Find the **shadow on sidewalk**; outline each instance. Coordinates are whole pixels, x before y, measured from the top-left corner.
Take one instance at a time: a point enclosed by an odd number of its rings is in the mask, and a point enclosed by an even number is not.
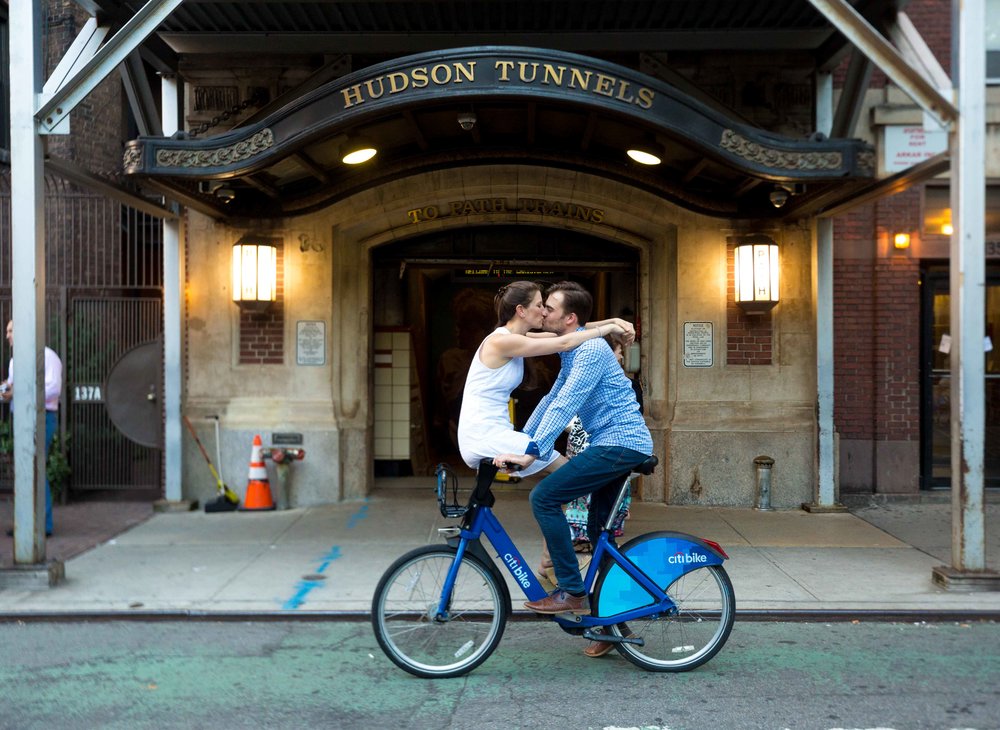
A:
[[[47,540],[47,558],[65,561],[105,542],[150,518],[154,512],[150,501],[96,500],[90,499],[63,505],[54,505],[54,535]],[[5,534],[13,525],[13,495],[0,495],[0,568],[9,567],[13,564],[13,538]]]

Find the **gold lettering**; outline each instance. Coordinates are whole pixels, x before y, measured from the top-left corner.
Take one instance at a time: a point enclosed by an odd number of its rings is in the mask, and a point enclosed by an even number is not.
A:
[[[451,67],[445,64],[437,64],[431,68],[430,76],[433,82],[438,85],[444,85],[450,82],[452,77]],[[439,75],[439,71],[444,73],[443,79]]]
[[[493,201],[493,212],[505,212],[507,209],[506,202],[506,198],[494,198]]]
[[[368,79],[365,83],[370,97],[374,99],[380,98],[384,93],[383,77],[379,76],[374,79]],[[376,81],[378,84],[378,93],[375,92],[374,85]]]
[[[592,210],[583,206],[571,205],[570,207],[573,218],[577,220],[588,221],[591,219]]]
[[[605,214],[604,210],[598,209],[593,209],[592,214],[592,222],[597,223],[603,222]]]
[[[637,105],[645,109],[649,109],[652,105],[654,97],[654,93],[650,88],[643,87],[638,90],[638,98]]]
[[[476,211],[473,202],[467,200],[462,202],[463,204],[461,212],[466,215],[470,215]]]
[[[620,83],[619,91],[616,98],[627,103],[632,103],[635,97],[627,93],[630,86],[629,82],[622,80]]]
[[[360,85],[355,85],[347,89],[341,90],[344,97],[344,109],[349,108],[356,104],[360,104],[364,102],[361,92],[361,89]]]
[[[394,72],[388,75],[388,78],[390,86],[390,94],[394,94],[407,89],[409,83],[409,79],[404,73]]]
[[[598,74],[597,81],[594,91],[597,93],[607,96],[613,96],[613,89],[610,87],[615,83],[615,78],[602,74]]]
[[[449,203],[450,214],[454,216],[460,214],[461,210],[463,206],[463,201],[453,201]]]
[[[413,81],[413,88],[425,88],[429,84],[427,71],[426,67],[416,67],[409,73]]]
[[[529,63],[523,62],[519,62],[519,74],[520,78],[523,83],[533,83],[537,75],[538,62]],[[526,72],[529,65],[532,67],[532,73],[530,78],[528,78]]]
[[[509,73],[515,63],[511,61],[497,61],[494,68],[500,72],[499,79],[500,82],[509,82]]]
[[[458,77],[463,76],[470,82],[474,82],[475,78],[475,73],[474,73],[476,62],[472,61],[465,64],[458,62],[455,65],[455,69],[456,73],[455,78],[455,83],[460,83],[464,80]]]
[[[544,64],[543,66],[544,74],[542,84],[549,84],[550,80],[558,86],[562,86],[563,80],[563,75],[566,69],[566,66],[561,66],[555,67],[550,64]]]
[[[570,86],[572,88],[578,87],[583,90],[588,90],[592,72],[588,70],[584,76],[580,70],[576,68],[570,68],[571,73]]]

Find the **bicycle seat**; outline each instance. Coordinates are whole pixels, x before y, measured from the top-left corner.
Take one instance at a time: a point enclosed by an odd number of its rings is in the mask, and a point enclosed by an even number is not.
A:
[[[651,455],[643,462],[633,468],[633,471],[645,475],[651,475],[658,464],[658,460],[655,455]]]

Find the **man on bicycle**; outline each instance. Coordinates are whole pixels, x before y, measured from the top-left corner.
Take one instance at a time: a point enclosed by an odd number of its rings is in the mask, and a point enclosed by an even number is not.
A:
[[[585,342],[575,349],[560,354],[561,369],[553,388],[541,401],[525,425],[524,432],[533,438],[525,454],[503,454],[494,459],[499,467],[505,462],[528,466],[537,458],[547,458],[551,453],[556,439],[576,414],[590,437],[590,446],[543,480],[533,489],[529,497],[534,515],[545,538],[559,587],[543,600],[525,602],[524,607],[541,614],[573,613],[589,614],[590,606],[561,505],[593,492],[591,525],[606,516],[611,505],[601,492],[606,488],[615,495],[625,476],[652,453],[652,438],[639,409],[633,388],[607,343],[600,338]],[[543,330],[559,335],[574,331],[586,324],[593,306],[592,296],[576,282],[560,282],[547,291]]]

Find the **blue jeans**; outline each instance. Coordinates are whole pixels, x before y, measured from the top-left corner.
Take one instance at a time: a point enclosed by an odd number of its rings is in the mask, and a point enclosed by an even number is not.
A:
[[[47,457],[58,426],[58,413],[55,411],[50,411],[46,410],[45,427],[45,453]],[[52,495],[49,481],[46,474],[45,490],[46,496],[45,529],[47,534],[53,533]]]
[[[536,485],[529,497],[533,513],[546,541],[560,589],[572,593],[580,594],[586,590],[582,579],[562,505],[584,495],[597,492],[606,487],[616,491],[633,468],[644,461],[649,456],[627,448],[614,446],[590,446]],[[597,542],[594,534],[591,539]]]

